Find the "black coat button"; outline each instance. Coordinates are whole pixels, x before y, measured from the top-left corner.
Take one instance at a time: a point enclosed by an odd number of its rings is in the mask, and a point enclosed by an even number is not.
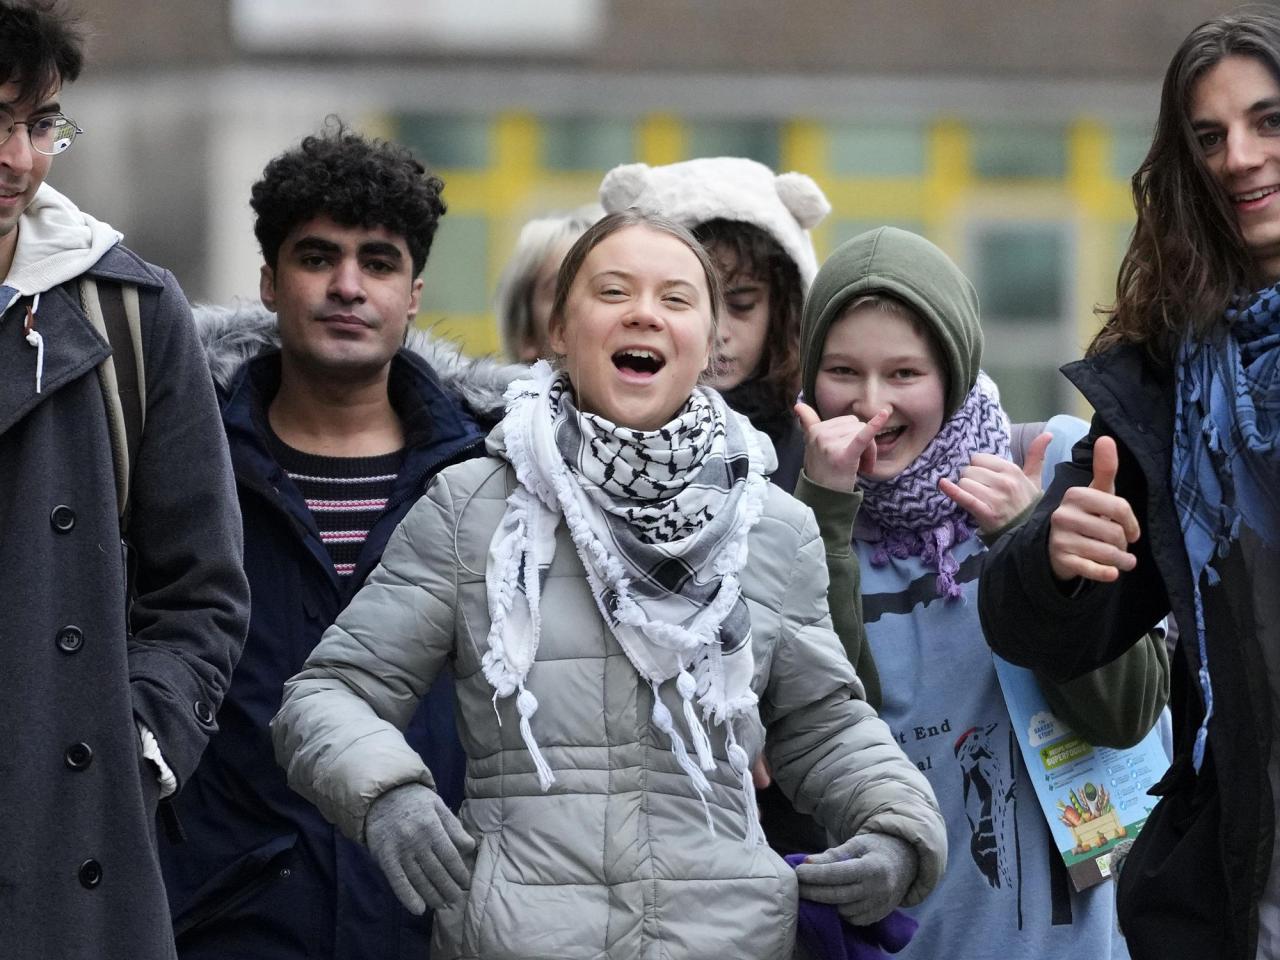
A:
[[[103,872],[101,864],[94,859],[87,859],[79,867],[78,875],[81,885],[88,889],[92,889],[98,886],[102,880]]]
[[[58,647],[63,653],[74,654],[79,652],[83,646],[84,641],[83,632],[76,625],[67,625],[57,632],[56,641]]]
[[[196,700],[193,705],[193,712],[199,722],[207,726],[211,726],[214,721],[214,716],[213,712],[207,703],[202,700]]]
[[[70,769],[78,771],[86,769],[92,761],[94,751],[85,743],[81,742],[72,745],[67,748],[64,754],[65,763]]]
[[[52,509],[50,516],[50,523],[55,532],[63,534],[69,533],[75,525],[76,517],[74,510],[67,505],[59,504]]]

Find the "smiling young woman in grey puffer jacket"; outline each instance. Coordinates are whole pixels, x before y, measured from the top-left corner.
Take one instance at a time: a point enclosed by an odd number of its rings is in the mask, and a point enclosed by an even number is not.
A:
[[[444,470],[394,534],[377,569],[289,684],[272,730],[291,784],[352,837],[365,842],[410,910],[437,907],[433,958],[787,958],[793,949],[798,896],[836,904],[845,918],[865,924],[927,895],[945,867],[945,831],[931,789],[871,709],[829,623],[824,548],[812,513],[765,480],[774,456],[767,440],[696,382],[708,363],[720,298],[716,272],[691,235],[667,221],[627,212],[604,218],[576,243],[562,266],[550,330],[561,368],[541,364],[508,392],[508,414],[489,439],[490,456]],[[460,823],[435,796],[429,771],[399,733],[446,660],[457,678],[460,733],[469,758]],[[762,842],[748,765],[763,723],[772,775],[802,812],[810,812],[842,843],[793,871]]]

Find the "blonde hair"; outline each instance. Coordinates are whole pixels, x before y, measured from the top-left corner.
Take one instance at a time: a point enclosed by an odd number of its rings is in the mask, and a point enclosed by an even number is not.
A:
[[[567,213],[553,214],[528,221],[521,230],[510,258],[497,285],[495,296],[495,310],[505,351],[511,360],[519,363],[523,346],[537,336],[533,328],[531,305],[533,290],[539,270],[553,250],[562,245],[572,243],[603,215],[603,210],[594,204]]]

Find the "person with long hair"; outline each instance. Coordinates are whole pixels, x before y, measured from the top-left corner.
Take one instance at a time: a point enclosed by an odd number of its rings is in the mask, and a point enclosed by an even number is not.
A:
[[[292,785],[351,837],[365,843],[408,908],[436,908],[433,958],[630,958],[666,953],[683,957],[785,958],[794,950],[799,897],[835,906],[841,918],[866,925],[927,894],[945,868],[945,831],[931,789],[862,696],[862,687],[830,627],[823,542],[811,513],[765,478],[773,464],[768,442],[699,380],[709,363],[719,311],[719,276],[698,242],[682,227],[652,216],[626,212],[603,218],[574,243],[561,266],[549,332],[558,365],[540,363],[509,389],[507,414],[488,439],[489,456],[443,470],[394,533],[377,568],[287,687],[272,730],[276,751]],[[465,798],[458,818],[439,801],[428,769],[400,732],[446,661],[457,678],[459,729],[468,756]],[[814,814],[837,842],[793,869],[762,842],[749,768],[765,729],[773,775],[800,809]]]
[[[1191,31],[1167,67],[1152,147],[1131,181],[1138,220],[1118,278],[1117,297],[1085,359],[1063,369],[1096,411],[1089,435],[1078,445],[1028,522],[994,548],[982,575],[979,606],[989,642],[1000,655],[1062,680],[1114,659],[1171,609],[1181,629],[1172,678],[1176,751],[1171,769],[1153,792],[1161,797],[1118,875],[1118,914],[1133,957],[1251,958],[1280,956],[1280,859],[1275,848],[1280,776],[1280,361],[1280,15],[1261,10],[1209,20]]]

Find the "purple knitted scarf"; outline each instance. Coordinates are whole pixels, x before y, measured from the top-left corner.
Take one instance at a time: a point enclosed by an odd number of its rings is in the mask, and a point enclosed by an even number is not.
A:
[[[968,513],[939,490],[939,480],[945,477],[954,480],[977,452],[1010,457],[1010,423],[999,403],[998,388],[985,373],[981,372],[960,408],[945,423],[916,460],[896,476],[886,481],[861,480],[864,496],[862,515],[878,528],[880,538],[870,561],[877,566],[885,565],[890,557],[919,556],[924,564],[938,572],[937,587],[939,595],[951,599],[960,597],[962,590],[954,579],[960,565],[951,552],[952,547],[969,539],[978,528]]]

